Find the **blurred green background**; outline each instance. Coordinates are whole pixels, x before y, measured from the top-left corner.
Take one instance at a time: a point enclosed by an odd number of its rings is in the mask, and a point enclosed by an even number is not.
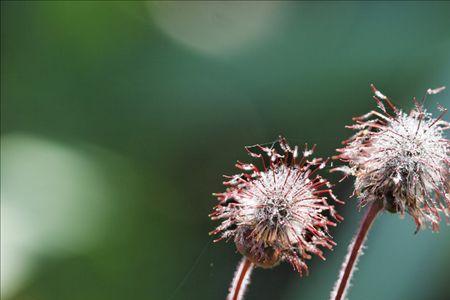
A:
[[[2,299],[168,299],[224,299],[239,257],[232,243],[212,245],[207,233],[215,226],[207,216],[215,202],[212,192],[222,191],[221,174],[233,174],[235,160],[249,160],[242,146],[273,141],[281,133],[293,144],[318,143],[318,155],[329,156],[351,132],[345,128],[353,116],[363,114],[374,107],[369,88],[371,81],[404,108],[410,108],[412,95],[421,97],[427,88],[450,84],[450,4],[443,2],[164,2],[113,2],[1,1],[1,281]],[[415,236],[412,218],[400,219],[393,215],[383,215],[372,230],[350,294],[350,299],[447,299],[450,292],[450,227],[443,225],[439,235],[424,230]],[[333,233],[338,244],[334,252],[326,252],[327,262],[314,258],[310,263],[311,276],[300,278],[287,263],[271,270],[256,269],[246,299],[327,299],[350,241],[360,219],[355,198],[339,209],[346,219]],[[437,103],[450,107],[449,90],[428,100],[428,107],[435,112]],[[350,180],[337,186],[336,193],[346,200],[352,190]]]

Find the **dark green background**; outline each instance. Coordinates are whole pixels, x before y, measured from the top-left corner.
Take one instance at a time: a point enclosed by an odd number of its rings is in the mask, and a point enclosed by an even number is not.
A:
[[[407,110],[412,105],[411,96],[421,97],[427,88],[450,84],[450,4],[442,2],[341,2],[225,3],[201,2],[185,4],[178,3],[114,2],[2,1],[1,11],[2,242],[2,286],[6,275],[3,268],[18,273],[14,287],[3,285],[4,299],[172,299],[223,299],[239,257],[231,243],[212,245],[207,234],[214,226],[207,216],[215,202],[212,192],[221,191],[221,174],[233,174],[235,160],[248,160],[242,146],[272,141],[281,133],[293,143],[318,143],[317,155],[329,156],[351,132],[344,128],[353,118],[374,108],[368,84],[372,82]],[[440,234],[423,231],[414,236],[414,224],[409,216],[402,220],[393,215],[383,215],[372,230],[349,297],[356,300],[448,299],[450,267],[450,228],[443,224]],[[327,262],[314,258],[310,263],[311,276],[300,278],[287,263],[271,270],[256,269],[246,299],[328,299],[348,244],[360,218],[354,198],[338,209],[347,219],[332,232],[338,245],[334,252],[326,252]],[[436,102],[450,107],[449,90],[428,100],[429,109],[436,112]],[[351,192],[351,180],[335,188],[339,198],[346,200]],[[16,242],[10,251],[17,261],[11,260],[3,253],[11,240]],[[182,37],[167,34],[166,28],[172,24],[180,30]],[[182,39],[192,36],[190,44]]]

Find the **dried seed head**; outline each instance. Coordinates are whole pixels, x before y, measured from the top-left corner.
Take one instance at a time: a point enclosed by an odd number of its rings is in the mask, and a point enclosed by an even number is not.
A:
[[[289,261],[300,274],[307,269],[304,259],[309,259],[312,253],[324,258],[319,246],[325,247],[330,249],[335,245],[328,233],[328,225],[335,226],[326,216],[329,215],[338,221],[342,219],[335,211],[334,206],[328,205],[327,198],[331,197],[337,201],[332,192],[328,181],[315,174],[320,169],[324,168],[327,162],[319,158],[307,160],[312,151],[305,148],[302,158],[298,160],[298,147],[290,148],[285,139],[280,137],[278,143],[269,148],[258,145],[245,148],[252,157],[261,159],[262,163],[261,171],[255,164],[238,162],[235,166],[244,172],[233,176],[225,176],[230,179],[223,184],[227,187],[226,192],[215,194],[220,202],[214,209],[210,216],[212,220],[222,220],[221,224],[211,234],[221,235],[216,241],[224,239],[233,239],[239,252],[246,257],[256,265],[265,268],[272,267],[285,260]]]
[[[360,117],[354,118],[356,124],[347,127],[358,131],[355,135],[342,143],[346,146],[338,151],[341,155],[335,156],[349,165],[333,169],[356,177],[355,184],[355,195],[359,197],[361,206],[374,201],[383,201],[384,208],[391,212],[399,212],[402,216],[407,212],[413,217],[418,230],[426,224],[430,225],[433,231],[439,231],[440,212],[444,213],[448,220],[450,203],[449,184],[450,147],[449,140],[444,137],[444,131],[450,128],[450,124],[441,119],[447,110],[439,107],[442,112],[439,117],[433,118],[431,114],[425,111],[423,103],[427,94],[436,94],[445,88],[429,89],[421,104],[414,98],[414,108],[407,114],[395,107],[390,100],[372,85],[375,100],[380,111],[372,111]]]

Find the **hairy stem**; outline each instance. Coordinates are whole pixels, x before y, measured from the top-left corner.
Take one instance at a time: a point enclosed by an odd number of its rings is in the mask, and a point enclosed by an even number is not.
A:
[[[347,255],[341,269],[339,277],[331,294],[330,300],[340,300],[344,299],[348,291],[350,282],[356,265],[358,261],[359,257],[362,253],[362,248],[366,239],[368,233],[374,221],[383,208],[382,201],[377,201],[371,204],[364,217],[357,233],[349,247]]]
[[[249,278],[253,269],[254,265],[248,259],[244,257],[239,264],[234,276],[233,280],[229,289],[229,293],[226,300],[242,300],[247,286],[249,282]]]

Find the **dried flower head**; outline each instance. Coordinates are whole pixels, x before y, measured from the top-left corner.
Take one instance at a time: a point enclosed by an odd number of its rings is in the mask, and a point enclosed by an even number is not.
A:
[[[426,224],[430,224],[433,231],[439,231],[440,212],[444,213],[448,220],[450,203],[449,184],[450,147],[449,140],[444,137],[444,131],[450,128],[450,124],[441,119],[447,110],[439,106],[442,115],[435,118],[423,108],[423,104],[427,95],[436,94],[445,88],[429,89],[420,103],[414,98],[414,107],[408,114],[396,107],[390,100],[372,85],[374,97],[380,111],[372,111],[360,117],[354,118],[355,124],[347,127],[358,131],[355,135],[343,142],[344,148],[338,150],[341,154],[335,157],[349,164],[335,169],[356,177],[355,184],[355,194],[360,200],[361,206],[374,201],[382,201],[385,210],[403,215],[407,212],[413,217],[418,230]]]
[[[328,227],[337,225],[328,219],[328,215],[339,221],[343,218],[335,212],[334,206],[328,204],[327,200],[328,196],[337,201],[331,190],[329,182],[316,174],[317,170],[324,168],[327,162],[319,158],[306,160],[312,154],[314,147],[309,151],[306,146],[302,158],[298,159],[298,146],[293,149],[289,146],[284,138],[280,137],[279,141],[270,147],[264,147],[260,145],[246,147],[247,152],[254,158],[259,158],[263,162],[261,171],[255,164],[238,162],[235,166],[244,172],[233,176],[226,176],[229,180],[223,183],[227,187],[226,192],[215,194],[220,202],[214,209],[210,216],[212,220],[222,220],[221,224],[210,234],[219,234],[217,241],[224,239],[233,239],[239,252],[256,265],[265,268],[272,267],[285,260],[290,262],[299,273],[308,269],[303,259],[309,259],[312,253],[324,258],[319,246],[331,249],[335,244],[328,233]]]

